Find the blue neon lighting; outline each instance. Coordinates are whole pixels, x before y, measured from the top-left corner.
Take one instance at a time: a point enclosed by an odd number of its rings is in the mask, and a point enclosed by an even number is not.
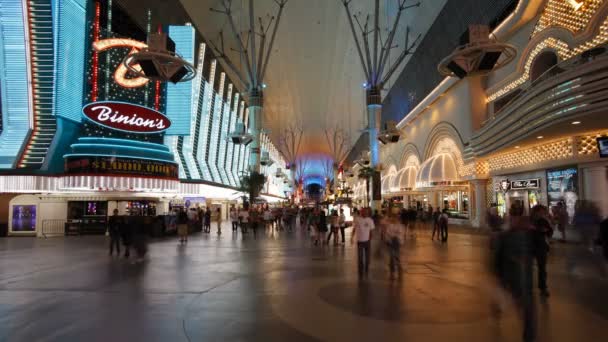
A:
[[[14,168],[20,150],[26,139],[30,126],[30,95],[28,80],[28,52],[25,45],[26,40],[25,33],[27,29],[24,20],[22,1],[8,0],[0,0],[0,87],[2,102],[2,125],[3,129],[0,135],[0,168]]]
[[[191,134],[190,130],[191,126],[193,101],[193,90],[194,82],[181,82],[176,84],[168,83],[167,88],[166,115],[171,119],[172,123],[171,127],[166,131],[166,135],[181,135],[186,136]],[[168,31],[168,35],[175,43],[176,51],[183,59],[194,65],[195,35],[194,26],[178,26],[170,25]]]
[[[56,8],[56,18],[53,22],[57,48],[55,52],[56,73],[55,80],[55,101],[54,114],[78,123],[82,122],[81,112],[84,94],[85,59],[87,46],[86,6],[87,0],[53,0]]]
[[[123,146],[127,145],[134,146],[139,146],[155,148],[159,150],[164,150],[169,151],[168,147],[164,145],[155,143],[142,141],[125,139],[117,138],[95,137],[80,137],[79,141],[91,143],[96,143],[113,144]]]
[[[74,153],[72,154],[68,154],[64,155],[64,158],[77,157],[105,157],[126,158],[134,159],[147,160],[156,161],[166,163],[178,164],[173,161],[170,161],[162,159],[143,157],[136,157],[129,155],[123,155],[105,154],[101,153],[93,154],[88,153],[84,154]]]

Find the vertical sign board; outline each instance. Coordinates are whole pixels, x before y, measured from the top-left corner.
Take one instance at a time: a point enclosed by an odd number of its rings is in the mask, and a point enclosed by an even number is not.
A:
[[[575,211],[575,205],[578,198],[578,170],[576,166],[566,168],[547,170],[547,190],[549,206],[550,207],[556,206],[559,202],[563,201],[566,206],[570,219],[573,218]]]

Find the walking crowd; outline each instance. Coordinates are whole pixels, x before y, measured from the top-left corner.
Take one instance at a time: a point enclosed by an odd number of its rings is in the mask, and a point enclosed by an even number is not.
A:
[[[425,227],[429,230],[431,239],[445,245],[448,240],[449,215],[447,211],[428,206],[426,210],[410,209],[373,211],[369,208],[351,208],[348,219],[343,207],[339,207],[329,210],[319,206],[312,208],[298,208],[293,206],[273,208],[267,204],[257,205],[245,205],[239,208],[232,204],[227,215],[233,234],[240,233],[244,237],[251,234],[255,240],[260,233],[280,231],[291,232],[297,231],[309,235],[311,245],[322,249],[332,245],[336,248],[346,245],[346,230],[351,226],[350,243],[356,246],[358,277],[363,280],[368,278],[372,257],[385,252],[390,279],[401,278],[404,269],[400,258],[406,239],[415,240]],[[608,219],[601,220],[596,207],[591,202],[579,201],[574,217],[569,217],[564,204],[560,203],[550,209],[542,205],[537,205],[527,211],[521,203],[513,203],[506,216],[501,217],[495,205],[488,210],[486,220],[489,234],[493,268],[499,285],[511,296],[521,315],[523,323],[523,340],[527,342],[536,341],[536,315],[534,291],[535,278],[539,293],[544,300],[550,297],[547,266],[555,230],[559,231],[561,237],[558,241],[565,242],[568,229],[577,233],[583,245],[583,250],[594,255],[602,248],[604,257],[608,260]],[[133,262],[142,262],[147,251],[146,230],[150,223],[147,217],[118,216],[117,209],[108,220],[108,229],[110,237],[110,255],[120,255],[121,243],[125,251],[123,256],[128,259],[132,248],[137,258]],[[210,234],[212,221],[217,223],[217,236],[221,235],[222,213],[220,208],[195,209],[177,209],[169,219],[169,224],[177,233],[180,244],[187,244],[189,233],[199,228],[205,234]],[[576,259],[570,258],[567,263],[570,269],[575,266]],[[605,261],[599,269],[604,275],[608,274]]]

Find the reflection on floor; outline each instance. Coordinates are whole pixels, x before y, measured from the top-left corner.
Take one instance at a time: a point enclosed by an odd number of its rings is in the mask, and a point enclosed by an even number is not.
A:
[[[495,284],[487,266],[487,239],[484,235],[453,233],[447,245],[431,242],[429,231],[419,231],[417,239],[406,241],[402,259],[405,271],[401,280],[390,280],[380,247],[376,246],[369,279],[360,283],[356,276],[356,256],[353,246],[311,247],[308,237],[302,232],[260,234],[255,241],[252,236],[233,235],[226,224],[222,236],[197,234],[191,237],[187,246],[179,246],[175,238],[151,241],[149,255],[145,263],[135,264],[107,255],[106,237],[77,237],[42,239],[26,238],[0,238],[0,341],[367,341],[520,341],[521,327],[513,306]],[[539,341],[599,341],[605,339],[608,320],[608,283],[603,262],[578,246],[555,243],[549,266],[551,297],[545,301],[538,300]]]

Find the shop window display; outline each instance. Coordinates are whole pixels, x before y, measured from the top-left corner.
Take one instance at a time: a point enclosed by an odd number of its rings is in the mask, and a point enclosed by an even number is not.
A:
[[[135,216],[156,216],[156,202],[148,201],[128,201],[126,205],[126,210],[128,215]]]
[[[575,205],[578,198],[578,169],[575,167],[569,167],[569,168],[549,170],[547,172],[547,189],[549,206],[553,207],[557,206],[559,202],[563,202],[565,204],[568,214],[570,224],[575,214]]]
[[[35,231],[36,227],[36,205],[14,205],[12,208],[12,231],[21,232],[31,232]]]
[[[106,230],[108,203],[107,201],[70,201],[68,204],[68,221],[66,227],[66,233],[89,233],[96,234],[105,232]]]
[[[469,196],[468,192],[462,191],[445,191],[441,193],[443,208],[448,210],[448,213],[451,217],[458,218],[468,219],[469,215]]]

